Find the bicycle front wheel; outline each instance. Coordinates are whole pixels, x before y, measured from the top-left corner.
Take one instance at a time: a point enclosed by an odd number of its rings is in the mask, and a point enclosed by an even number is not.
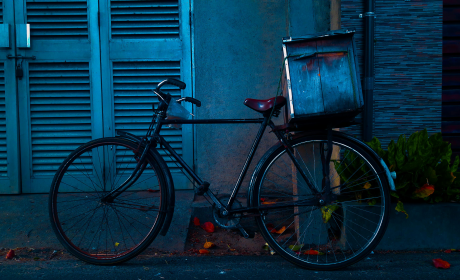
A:
[[[159,155],[147,155],[146,167],[142,174],[132,186],[110,202],[101,199],[108,193],[123,183],[131,174],[137,163],[138,157],[137,151],[138,145],[130,141],[117,138],[103,138],[86,143],[70,154],[60,167],[55,176],[51,188],[49,198],[49,211],[52,227],[62,245],[71,253],[78,258],[89,263],[106,265],[124,262],[134,257],[144,250],[154,239],[159,232],[165,219],[167,186],[163,171],[166,165]]]
[[[262,208],[271,205],[289,205],[289,207],[261,211],[261,216],[255,219],[263,236],[272,249],[291,262],[308,269],[321,270],[331,270],[343,268],[364,258],[378,243],[382,237],[388,224],[390,200],[388,183],[383,169],[373,157],[362,147],[337,133],[333,137],[332,146],[328,147],[326,133],[302,137],[291,141],[294,151],[294,158],[315,189],[320,193],[324,190],[321,149],[325,154],[332,148],[332,156],[329,165],[329,176],[332,192],[336,197],[331,202],[320,206],[301,202],[318,198],[301,175],[301,170],[297,169],[284,146],[275,146],[263,157],[261,167],[256,179],[252,195],[252,204]]]

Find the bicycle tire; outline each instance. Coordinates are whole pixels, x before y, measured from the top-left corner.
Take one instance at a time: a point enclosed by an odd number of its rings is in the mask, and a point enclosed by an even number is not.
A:
[[[101,138],[84,144],[71,153],[64,161],[56,173],[52,183],[49,195],[49,214],[52,227],[60,243],[74,256],[86,262],[99,265],[111,265],[121,263],[133,258],[147,248],[156,237],[163,225],[166,214],[166,199],[167,189],[164,171],[167,165],[156,151],[147,155],[147,166],[142,175],[135,183],[112,202],[101,202],[102,196],[121,184],[131,174],[130,170],[137,164],[136,151],[138,144],[128,140],[119,138]]]
[[[383,236],[388,224],[390,203],[389,186],[383,169],[374,157],[363,147],[338,133],[334,132],[332,143],[333,151],[330,163],[330,173],[331,187],[337,196],[336,200],[322,206],[296,206],[268,211],[264,210],[259,217],[256,217],[256,222],[264,238],[271,248],[285,259],[301,267],[314,270],[336,270],[352,265],[365,257],[375,248]],[[267,204],[291,203],[296,200],[313,198],[312,193],[289,157],[284,146],[277,144],[262,157],[254,174],[255,180],[250,198],[253,206],[260,207]],[[327,135],[325,132],[301,137],[289,141],[294,148],[294,154],[301,167],[318,190],[322,190],[322,168],[319,150],[320,146],[327,147]]]

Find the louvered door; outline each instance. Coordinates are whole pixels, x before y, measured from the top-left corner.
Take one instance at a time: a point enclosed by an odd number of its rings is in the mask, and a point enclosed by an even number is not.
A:
[[[48,192],[53,176],[61,163],[75,148],[92,139],[102,137],[102,115],[99,32],[98,27],[98,1],[88,0],[24,0],[15,2],[17,14],[17,23],[30,23],[30,48],[19,48],[18,53],[27,57],[35,56],[36,60],[26,59],[22,62],[24,77],[18,81],[18,93],[20,101],[21,163],[22,177],[22,193]],[[94,163],[93,168],[100,165],[94,162],[98,158],[87,158]],[[89,166],[88,175],[94,174],[94,170]]]
[[[8,36],[2,38],[2,44],[7,43],[8,47],[0,47],[0,194],[15,194],[20,192],[19,163],[19,147],[17,109],[17,90],[15,80],[15,60],[6,58],[9,55],[15,56],[15,43],[13,31],[15,26],[13,1],[7,0],[0,0],[0,23],[4,29],[7,24],[9,31]]]
[[[169,77],[180,79],[187,84],[187,88],[182,91],[174,87],[164,87],[165,91],[171,93],[177,100],[181,96],[192,96],[191,69],[190,29],[189,20],[189,1],[170,0],[160,1],[130,0],[100,1],[101,21],[101,42],[102,80],[104,116],[104,136],[113,136],[118,129],[127,131],[139,136],[144,135],[152,118],[152,104],[158,102],[157,98],[151,91],[161,81]],[[183,125],[181,130],[165,128],[162,134],[191,167],[193,155],[192,125]],[[163,155],[172,172],[176,188],[187,188],[191,187],[169,156]],[[184,104],[188,110],[192,111],[191,104]]]

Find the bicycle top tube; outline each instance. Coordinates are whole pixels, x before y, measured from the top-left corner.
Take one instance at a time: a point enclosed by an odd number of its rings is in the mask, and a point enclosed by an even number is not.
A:
[[[264,120],[264,118],[260,118],[258,119],[195,119],[189,120],[183,119],[161,120],[161,124],[231,124],[252,123],[262,123]]]

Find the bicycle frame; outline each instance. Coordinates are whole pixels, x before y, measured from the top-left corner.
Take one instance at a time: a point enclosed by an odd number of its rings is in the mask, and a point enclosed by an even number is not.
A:
[[[321,202],[330,199],[319,193],[301,167],[294,155],[292,146],[289,143],[284,135],[280,131],[274,130],[275,124],[270,120],[270,116],[266,116],[258,119],[215,119],[193,120],[182,120],[178,119],[170,120],[166,120],[162,114],[158,114],[153,127],[151,137],[141,155],[137,165],[133,172],[125,182],[105,196],[103,200],[111,201],[132,185],[140,176],[145,166],[143,163],[149,149],[154,149],[158,143],[165,148],[185,171],[193,178],[193,180],[201,186],[207,184],[205,192],[215,204],[217,208],[221,210],[222,215],[226,216],[232,214],[247,212],[259,212],[264,210],[275,209],[297,206],[322,206]],[[227,205],[222,204],[209,188],[209,184],[200,178],[174,150],[164,138],[159,133],[163,125],[172,124],[241,124],[243,123],[259,123],[261,124],[236,183],[231,194]],[[260,207],[244,207],[235,209],[231,209],[250,165],[267,126],[270,126],[279,140],[287,149],[287,153],[312,192],[316,196],[312,199],[299,200],[289,204],[271,205]],[[330,195],[330,186],[327,185],[323,193]],[[155,143],[152,148],[152,143]]]
[[[223,205],[212,192],[209,188],[206,193],[216,205],[217,208],[222,210],[222,214],[232,214],[246,212],[254,212],[266,209],[273,209],[291,207],[292,205],[269,205],[262,207],[247,207],[235,209],[231,209],[244,179],[267,126],[274,128],[273,122],[269,120],[269,116],[258,119],[216,119],[194,120],[161,120],[158,126],[170,124],[230,124],[253,123],[259,123],[261,124],[258,132],[254,140],[238,178],[233,189],[228,202],[227,205]],[[165,139],[159,134],[154,135],[161,146],[164,146],[185,171],[200,185],[205,183],[187,164],[173,149]],[[309,180],[292,153],[292,148],[282,133],[274,131],[279,140],[288,148],[288,152],[293,160],[295,165],[301,170],[301,175],[314,194],[320,194],[313,186],[313,183]],[[301,205],[318,205],[318,199],[303,200],[299,200],[294,204]]]

